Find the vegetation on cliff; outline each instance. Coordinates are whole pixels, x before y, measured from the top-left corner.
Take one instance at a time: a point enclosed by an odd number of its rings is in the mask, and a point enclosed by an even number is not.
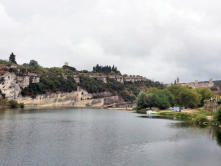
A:
[[[108,66],[102,66],[97,64],[97,65],[93,67],[93,72],[97,73],[101,73],[110,74],[111,73],[120,74],[120,72],[117,68],[116,66],[115,68],[114,64],[112,67],[107,65]]]
[[[9,61],[15,64],[17,64],[16,59],[16,54],[15,56],[13,52],[12,52],[9,57]]]
[[[26,88],[23,89],[22,94],[24,96],[30,96],[34,97],[39,94],[44,94],[50,92],[59,92],[57,91],[64,92],[69,92],[77,90],[77,85],[74,80],[74,78],[69,75],[65,76],[64,75],[65,72],[62,71],[62,69],[56,68],[51,68],[49,69],[44,69],[44,72],[39,72],[40,74],[40,82],[38,83],[30,83],[30,85]]]
[[[11,54],[10,61],[6,61],[2,60],[0,62],[1,67],[0,70],[6,72],[12,72],[19,76],[25,76],[29,73],[35,73],[40,78],[40,82],[36,83],[30,83],[28,87],[24,88],[21,93],[24,96],[30,96],[34,98],[36,97],[36,95],[49,93],[62,92],[67,92],[76,91],[78,86],[90,93],[110,92],[114,95],[118,95],[122,97],[125,101],[132,102],[136,101],[136,97],[141,90],[145,91],[149,88],[153,87],[162,88],[163,86],[161,83],[152,81],[147,79],[134,82],[130,81],[124,82],[117,81],[116,79],[109,78],[108,75],[111,75],[111,77],[123,77],[117,67],[113,66],[106,66],[96,65],[91,72],[86,70],[80,71],[66,63],[64,66],[60,67],[45,68],[39,65],[37,61],[32,60],[28,63],[21,65],[16,64],[16,60],[14,54]],[[99,75],[101,77],[105,77],[106,81],[99,79]]]

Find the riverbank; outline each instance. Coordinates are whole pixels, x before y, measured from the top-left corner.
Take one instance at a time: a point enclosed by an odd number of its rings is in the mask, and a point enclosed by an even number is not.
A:
[[[22,103],[18,103],[18,102],[14,100],[10,100],[0,99],[0,110],[12,108],[24,108],[24,104]]]
[[[172,112],[168,112],[164,110],[159,110],[157,113],[157,115],[162,117],[165,118],[177,120],[185,121],[194,125],[205,126],[217,126],[221,128],[221,124],[219,118],[221,110],[220,108],[217,112],[217,113],[212,114],[212,113],[208,111],[201,108],[199,109],[187,109],[180,112],[176,112],[169,110]],[[146,110],[142,109],[144,110],[138,110],[135,112],[142,114],[146,114]]]
[[[21,109],[26,110],[42,110],[47,109],[51,110],[56,109],[72,109],[70,108],[77,109],[99,109],[97,110],[102,109],[112,110],[121,111],[132,111],[135,109],[131,107],[110,107],[106,108],[108,107],[88,106],[83,107],[79,106],[67,105],[63,106],[65,105],[49,106],[38,106],[40,105],[35,106],[31,105],[33,106],[25,106]],[[14,110],[19,109],[17,108],[22,108],[20,107],[12,108],[11,106],[7,105],[2,106],[1,104],[0,109],[0,111],[9,109]]]

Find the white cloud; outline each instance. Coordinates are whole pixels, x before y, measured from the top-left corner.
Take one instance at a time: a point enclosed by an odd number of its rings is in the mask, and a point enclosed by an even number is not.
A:
[[[7,59],[11,51],[14,51],[17,56],[17,62],[22,63],[26,62],[32,59],[36,59],[41,64],[45,66],[60,66],[67,61],[71,64],[79,69],[86,69],[91,70],[93,65],[100,64],[115,64],[123,73],[134,74],[140,74],[156,80],[168,82],[172,82],[175,77],[180,76],[182,81],[189,81],[197,79],[202,80],[212,78],[219,79],[221,70],[219,66],[220,56],[221,49],[219,45],[221,41],[221,25],[220,21],[221,13],[219,7],[221,4],[220,0],[185,0],[187,1],[175,0],[96,0],[92,1],[88,0],[59,0],[55,1],[51,0],[0,0],[0,53],[1,59]]]

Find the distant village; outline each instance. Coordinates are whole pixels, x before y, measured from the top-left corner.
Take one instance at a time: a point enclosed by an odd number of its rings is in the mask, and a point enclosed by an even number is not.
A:
[[[194,82],[182,83],[181,84],[180,80],[178,76],[177,79],[173,82],[175,83],[167,84],[165,85],[168,86],[169,86],[173,84],[177,84],[187,87],[194,89],[197,88],[207,88],[211,89],[214,93],[221,95],[221,86],[216,84],[215,82],[217,82],[212,80],[214,79],[210,79],[207,81],[201,81],[195,80]]]
[[[205,88],[203,87],[207,88],[211,88],[214,87],[215,83],[214,85],[213,79],[211,79],[208,81],[202,81],[200,82],[197,80],[193,82],[185,83],[180,83],[180,80],[178,76],[177,78],[174,82],[174,84],[177,84],[191,88],[194,88],[192,89],[197,88]]]
[[[148,79],[144,77],[137,75],[111,75],[99,74],[101,75],[94,74],[90,74],[89,77],[94,79],[104,81],[102,82],[107,83],[107,79],[113,79],[121,83],[129,82],[133,82],[134,84],[134,82],[147,81]],[[80,80],[79,75],[75,75],[74,78],[77,83],[79,83]]]

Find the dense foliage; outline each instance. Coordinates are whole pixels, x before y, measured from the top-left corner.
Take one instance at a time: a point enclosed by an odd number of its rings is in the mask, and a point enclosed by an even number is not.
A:
[[[161,88],[164,86],[158,82],[151,81],[151,80],[136,82],[135,83],[129,82],[121,83],[113,79],[107,79],[107,84],[102,81],[90,77],[90,73],[86,72],[79,72],[73,67],[65,65],[61,68],[44,68],[39,65],[37,61],[31,60],[29,64],[25,64],[20,67],[20,71],[26,70],[30,72],[37,73],[40,77],[40,83],[32,83],[26,88],[22,92],[22,96],[30,96],[34,97],[39,94],[44,94],[50,92],[68,92],[75,91],[78,86],[86,90],[90,93],[98,93],[108,91],[116,95],[120,95],[125,101],[129,102],[133,102],[141,89],[146,90],[151,87],[156,87]],[[75,82],[73,76],[78,75],[81,81],[78,83]],[[110,66],[108,67],[104,67],[100,70],[98,66],[96,69],[102,71],[109,70]],[[111,72],[117,72],[117,68],[113,66],[111,69]]]
[[[77,85],[73,77],[69,76],[64,76],[62,70],[61,70],[57,68],[50,68],[52,69],[48,69],[47,72],[42,73],[40,77],[40,82],[38,83],[30,83],[30,85],[22,91],[22,95],[25,96],[30,96],[34,97],[38,94],[44,94],[48,92],[70,92],[76,90],[77,90]]]
[[[5,107],[8,108],[6,107],[13,108],[24,108],[24,103],[18,103],[17,101],[13,100],[0,99],[0,109],[1,107]]]
[[[153,94],[146,94],[146,93],[142,91],[143,92],[140,92],[137,98],[137,109],[140,110],[144,108],[150,107],[150,109],[153,105],[154,107],[154,99],[152,95]]]
[[[78,86],[86,90],[90,93],[110,92],[114,95],[118,95],[122,97],[125,101],[130,102],[134,102],[136,99],[136,97],[139,93],[142,90],[146,91],[147,89],[152,87],[163,88],[163,86],[161,83],[152,81],[150,80],[134,82],[126,82],[122,83],[115,80],[116,79],[111,79],[107,78],[107,82],[105,83],[97,78],[95,77],[97,76],[109,74],[114,75],[121,75],[120,71],[114,66],[105,66],[97,65],[94,67],[92,72],[85,70],[79,71],[75,68],[70,66],[66,63],[62,68],[55,67],[51,68],[45,68],[39,65],[36,60],[32,60],[28,63],[24,63],[23,65],[19,65],[13,66],[12,64],[16,63],[15,59],[15,55],[12,53],[10,56],[10,61],[0,60],[0,64],[5,67],[6,71],[12,72],[19,76],[25,76],[29,73],[33,73],[37,74],[40,78],[40,83],[30,83],[28,87],[24,88],[21,93],[23,96],[27,96],[36,97],[36,95],[49,93],[60,92],[69,92],[77,90]],[[79,81],[75,82],[75,79],[79,79]],[[3,74],[4,73],[3,68],[1,68]]]
[[[17,64],[16,59],[16,57],[13,52],[12,52],[9,57],[9,61],[15,64]]]
[[[93,67],[93,72],[98,73],[103,73],[107,74],[112,73],[120,74],[120,70],[119,72],[116,66],[115,68],[114,64],[112,67],[107,65],[108,66],[102,66],[97,64],[97,65]]]
[[[66,65],[63,65],[63,69],[67,69],[73,71],[73,72],[77,71],[76,68]]]
[[[206,88],[199,88],[195,90],[200,94],[202,98],[201,97],[200,105],[203,106],[206,102],[206,101],[212,97],[216,96],[215,95],[210,89]]]
[[[221,108],[219,108],[214,115],[214,120],[220,124],[221,124]]]
[[[201,106],[203,106],[207,100],[214,96],[214,93],[210,90],[206,88],[192,89],[178,85],[172,85],[164,89],[151,88],[146,92],[140,92],[140,93],[137,98],[137,108],[140,109],[155,107],[157,107],[161,109],[165,109],[170,107],[171,106],[177,106],[191,108],[195,108]]]
[[[108,79],[106,84],[102,81],[87,77],[83,76],[81,76],[79,86],[84,89],[88,91],[90,93],[97,93],[101,92],[108,91],[114,94],[119,95],[126,101],[133,101],[137,98],[135,96],[132,92],[128,92],[128,89],[125,88],[124,84],[121,83],[113,79]]]
[[[95,79],[83,76],[81,76],[80,79],[80,84],[79,84],[82,88],[86,90],[90,93],[95,93],[104,92],[105,90],[105,83],[104,85],[103,81],[99,80],[95,80]]]

